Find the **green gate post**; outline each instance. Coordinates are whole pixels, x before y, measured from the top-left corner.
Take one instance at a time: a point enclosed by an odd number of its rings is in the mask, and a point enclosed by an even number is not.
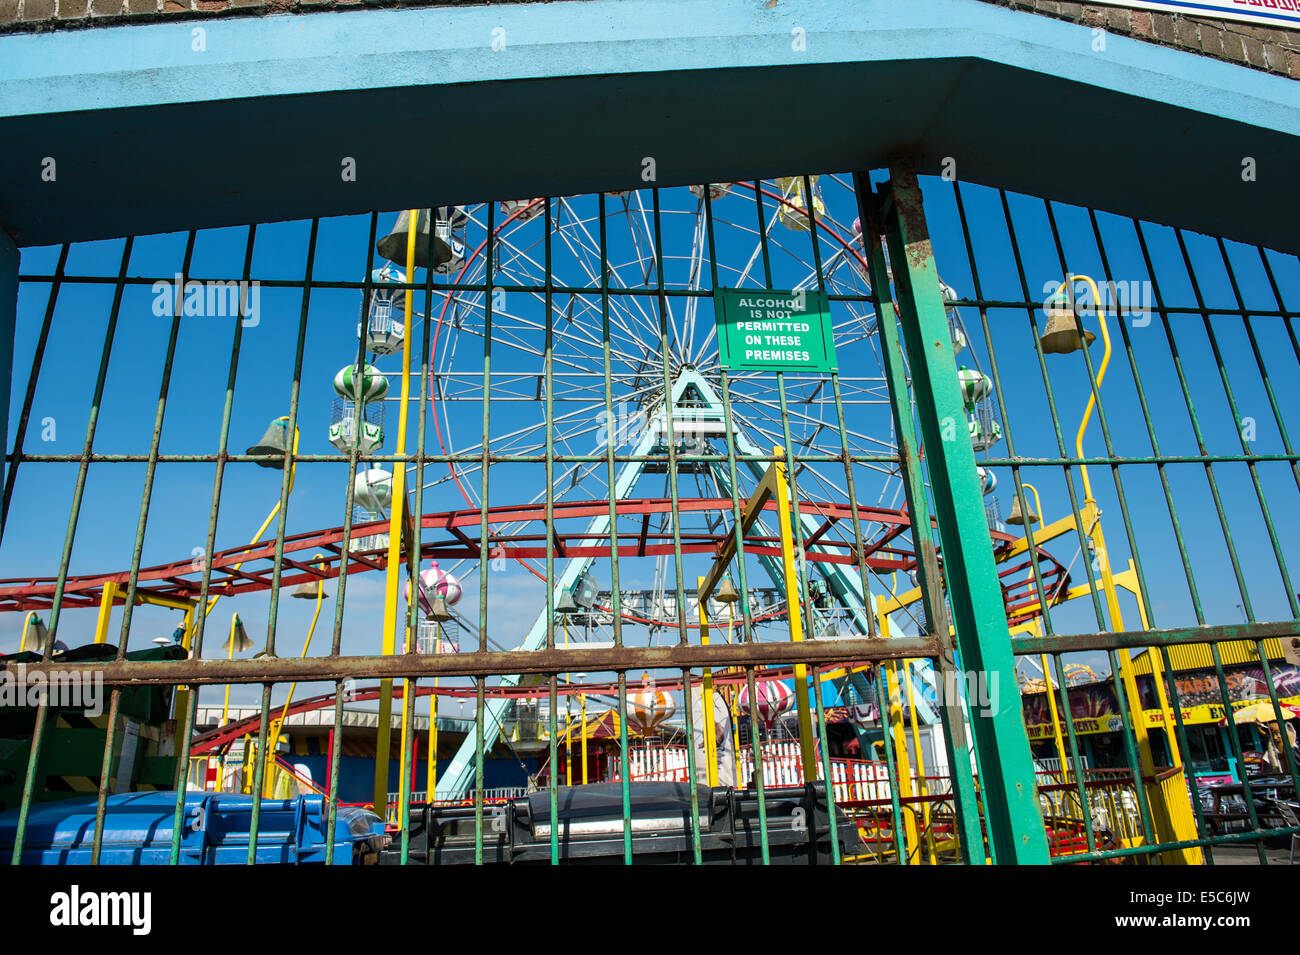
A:
[[[957,376],[957,368],[914,165],[910,159],[892,162],[883,218],[904,345],[912,378],[912,387],[939,529],[943,566],[962,665],[991,682],[996,678],[999,695],[988,713],[971,704],[970,717],[978,754],[990,846],[998,864],[1049,864],[1050,857],[1036,791],[1031,751],[1022,716],[1003,598]]]
[[[8,452],[7,427],[9,413],[9,398],[13,382],[13,352],[18,284],[19,255],[16,245],[4,231],[0,229],[0,381],[3,385],[0,389],[0,455]],[[12,462],[5,468],[0,468],[7,479],[8,469],[14,466]],[[3,536],[3,527],[0,525],[0,540]]]
[[[910,517],[925,619],[941,648],[936,667],[937,692],[955,804],[960,826],[960,850],[963,863],[983,865],[987,859],[967,740],[964,712],[957,692],[958,674],[946,603],[941,598],[942,587],[921,460],[914,433],[910,402],[890,400],[908,512]],[[907,396],[908,388],[894,308],[888,292],[890,285],[888,269],[880,242],[879,218],[868,175],[854,174],[854,188],[858,202],[865,251],[868,257],[884,368],[891,395]]]

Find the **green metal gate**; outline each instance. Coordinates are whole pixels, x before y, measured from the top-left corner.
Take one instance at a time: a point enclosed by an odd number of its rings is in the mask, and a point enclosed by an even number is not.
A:
[[[415,215],[413,231],[380,215],[39,250],[23,261],[16,366],[14,443],[3,493],[4,551],[27,568],[0,582],[0,610],[46,615],[38,672],[101,673],[115,728],[123,687],[176,686],[177,786],[188,778],[196,707],[205,687],[258,687],[255,752],[274,749],[289,683],[319,684],[331,695],[336,726],[359,680],[380,680],[375,808],[386,801],[393,693],[401,706],[396,846],[408,861],[416,699],[473,701],[474,730],[428,793],[472,805],[475,861],[492,836],[484,767],[517,700],[545,701],[550,859],[560,863],[562,699],[603,697],[616,717],[624,862],[634,862],[630,720],[646,709],[639,675],[682,700],[687,780],[703,777],[694,736],[713,732],[714,694],[757,701],[767,683],[794,682],[804,780],[838,778],[826,711],[833,705],[873,705],[886,784],[865,800],[824,784],[831,861],[1049,863],[1102,861],[1212,862],[1214,846],[1264,842],[1300,830],[1264,807],[1295,799],[1296,759],[1282,728],[1272,776],[1250,776],[1233,705],[1260,699],[1259,732],[1286,725],[1296,664],[1283,661],[1300,616],[1289,571],[1300,473],[1286,426],[1295,406],[1297,261],[1257,249],[940,179],[924,183],[904,161],[883,172],[500,202]],[[839,370],[724,368],[708,312],[723,287],[826,298]],[[1245,807],[1237,826],[1194,778],[1178,673],[1198,671],[1193,647],[1208,655]],[[319,614],[324,580],[336,588],[328,653],[285,650],[283,587],[305,587]],[[227,659],[211,607],[220,598],[265,610],[266,639],[256,659]],[[1075,710],[1097,694],[1113,693],[1112,767],[1092,768]],[[1033,753],[1016,668],[1038,660],[1056,755]],[[116,661],[80,665],[54,649],[95,612],[100,642],[119,603]],[[184,661],[127,661],[153,623],[179,611]],[[38,450],[49,403],[87,410],[78,451]],[[18,859],[55,708],[35,712],[14,859]],[[734,626],[700,620],[692,575],[710,592],[728,576],[740,607]],[[770,859],[764,751],[749,733],[762,862]],[[120,738],[109,731],[97,780],[96,857]],[[917,720],[940,727],[946,778],[926,780]],[[276,505],[251,544],[243,504],[278,477]],[[62,543],[46,546],[32,522],[66,495],[71,507]],[[466,610],[461,612],[443,578],[418,576],[425,558],[464,567]],[[328,400],[317,366],[342,363],[328,429],[336,453],[321,451]],[[339,792],[342,736],[330,736],[330,852]],[[701,793],[690,785],[689,857],[702,863]],[[1066,671],[1080,659],[1110,668],[1082,691]],[[104,324],[96,359],[82,353],[87,314]],[[1239,667],[1259,665],[1262,689],[1239,699]],[[370,414],[396,377],[397,415]],[[1073,445],[1060,410],[1088,407]],[[785,605],[754,606],[765,576]],[[342,524],[323,531],[311,515],[342,507]],[[178,861],[184,793],[178,793],[171,859]],[[637,592],[656,594],[658,611],[623,606]],[[435,620],[432,653],[416,642],[424,617]],[[369,370],[403,354],[410,374]],[[995,498],[999,477],[1013,509],[1005,521]],[[460,643],[444,652],[442,623],[459,629]],[[611,638],[569,634],[573,618]],[[265,759],[257,761],[250,788],[264,791]],[[383,607],[363,582],[384,577]],[[1189,527],[1186,499],[1207,518]]]

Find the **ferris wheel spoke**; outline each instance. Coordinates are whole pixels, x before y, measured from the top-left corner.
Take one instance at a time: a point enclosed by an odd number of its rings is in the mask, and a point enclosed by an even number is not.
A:
[[[691,290],[698,290],[702,288],[706,233],[705,216],[705,202],[702,194],[697,205],[689,264],[687,288]],[[691,343],[694,339],[696,315],[700,299],[693,296],[687,298],[684,307],[684,325],[683,348],[681,356],[683,362],[693,362]]]
[[[645,331],[657,338],[659,332],[650,322],[640,303],[634,301],[636,311],[629,309],[623,299],[628,298],[624,296],[610,296],[608,300],[611,319],[625,334],[628,342],[646,350],[645,339],[626,323],[627,318],[631,320],[633,325],[641,324]],[[520,284],[528,284],[537,281],[534,277],[526,275],[512,276]],[[589,344],[600,345],[600,340],[595,335],[594,329],[590,331],[584,329]],[[527,324],[536,330],[545,331],[545,324],[534,320]],[[544,303],[545,299],[541,293],[529,292],[528,294],[536,301]],[[569,245],[567,236],[563,236],[566,247],[575,248]],[[588,275],[595,281],[594,275],[588,270]],[[530,260],[536,266],[536,261]],[[644,319],[638,323],[638,318]]]
[[[769,218],[764,221],[763,233],[754,247],[744,267],[740,272],[735,281],[735,287],[742,287],[749,278],[750,273],[762,255],[764,244],[770,241],[770,237],[777,219],[776,211],[774,210]],[[755,204],[758,200],[758,191],[762,186],[761,180],[755,180],[753,186],[755,193]]]
[[[596,197],[559,197],[550,204],[550,220],[512,221],[495,230],[491,268],[507,298],[491,302],[492,376],[481,371],[489,289],[450,288],[435,299],[439,338],[429,383],[442,445],[453,458],[445,475],[426,475],[425,487],[442,490],[453,483],[470,503],[478,501],[485,448],[494,456],[538,458],[549,445],[559,458],[599,456],[595,461],[555,460],[549,483],[535,480],[538,462],[521,462],[515,473],[528,475],[514,500],[598,500],[607,496],[610,474],[602,454],[606,440],[636,444],[665,406],[665,390],[688,365],[717,391],[720,355],[717,326],[700,300],[704,288],[766,285],[762,257],[766,245],[774,283],[789,289],[823,288],[832,296],[833,334],[843,367],[881,366],[875,309],[859,298],[867,284],[834,207],[853,193],[842,178],[821,179],[828,210],[817,209],[815,229],[786,231],[792,221],[765,195],[762,221],[741,192],[710,204],[667,189],[657,209],[642,189],[603,205]],[[889,389],[883,377],[840,376],[838,394],[825,376],[787,373],[785,418],[772,376],[757,372],[730,372],[728,379],[735,433],[761,446],[781,446],[788,427],[798,455],[849,454],[895,458],[891,420],[870,405],[885,407]],[[851,465],[860,499],[897,500],[903,488],[895,460],[855,461]],[[841,463],[799,461],[799,481],[810,499],[849,500]],[[727,523],[724,514],[689,510],[653,516],[658,533],[715,534]],[[725,497],[717,466],[680,470],[678,491],[684,497]],[[474,255],[454,280],[462,286],[484,285],[490,256]],[[678,587],[670,556],[657,555],[654,587],[660,594]],[[493,522],[492,534],[536,533],[540,520]],[[489,394],[497,406],[485,435],[471,406]],[[649,472],[640,493],[669,495],[669,475]],[[847,526],[835,523],[818,540],[832,549],[846,544]],[[542,341],[549,341],[550,416],[539,414],[546,383],[541,364],[549,354]],[[755,477],[748,466],[738,470],[735,494],[752,494]],[[613,533],[638,533],[642,519],[617,514]],[[485,205],[471,207],[469,228],[487,236]],[[678,621],[663,619],[649,628],[655,639],[671,639]],[[468,576],[477,573],[476,559],[456,563]],[[604,410],[607,391],[618,419],[609,422]],[[720,439],[711,436],[708,453],[723,454]],[[543,287],[582,290],[547,294]]]
[[[637,216],[635,218],[629,206],[627,213],[629,220],[629,231],[642,268],[641,287],[646,288],[652,287],[652,275],[658,262],[658,258],[655,248],[654,231],[649,221],[642,193],[638,190],[635,195]],[[633,219],[639,217],[639,232]],[[642,240],[645,244],[645,249],[642,248]]]
[[[832,429],[838,439],[839,432],[838,426],[833,426],[823,420],[804,413],[793,407],[787,401],[787,416],[798,419],[803,423]],[[751,400],[753,404],[766,409],[772,413],[774,420],[780,421],[780,408],[777,402],[763,400],[756,397]],[[877,440],[846,426],[844,435],[864,441],[873,441]]]

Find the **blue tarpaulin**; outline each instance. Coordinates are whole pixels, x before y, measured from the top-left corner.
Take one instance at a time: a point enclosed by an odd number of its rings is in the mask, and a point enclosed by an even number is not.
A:
[[[108,796],[100,862],[107,865],[169,865],[176,793],[161,791],[115,794]],[[246,864],[254,795],[194,792],[186,794],[180,845],[179,864],[196,865]],[[327,817],[323,795],[306,795],[288,799],[262,799],[255,862],[265,864],[321,864],[325,862]],[[22,858],[22,864],[90,864],[95,821],[96,798],[89,797],[34,804],[29,811]],[[336,822],[334,864],[350,865],[373,861],[385,841],[381,819],[369,810],[340,806]],[[18,819],[17,809],[0,813],[0,859],[11,859]]]

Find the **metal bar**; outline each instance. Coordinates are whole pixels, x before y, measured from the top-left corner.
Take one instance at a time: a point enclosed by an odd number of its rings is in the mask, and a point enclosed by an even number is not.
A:
[[[208,528],[203,551],[203,568],[198,599],[195,606],[198,611],[194,616],[192,637],[187,636],[187,647],[190,659],[201,659],[209,605],[209,595],[215,539],[226,463],[223,457],[227,449],[246,303],[241,300],[241,306],[234,318],[231,349],[218,444],[218,459],[214,472],[212,499],[209,510]],[[178,866],[186,788],[181,782],[188,767],[192,744],[193,726],[198,700],[198,691],[190,691],[185,694],[184,714],[178,714],[178,737],[180,744],[176,777],[177,798],[174,809],[169,864]],[[250,226],[244,252],[243,282],[249,281],[257,228]]]
[[[919,422],[925,442],[945,559],[945,571],[960,653],[966,666],[1012,680],[1015,663],[1007,639],[1006,621],[972,451],[962,428],[959,440],[944,440],[964,417],[956,377],[956,368],[914,168],[905,161],[893,162],[889,171],[894,214],[886,222],[896,290],[899,296],[902,337],[910,360]],[[983,793],[990,837],[999,862],[1044,863],[1048,860],[1047,844],[1034,790],[1033,765],[1027,736],[1019,712],[1005,711],[985,716],[971,713],[983,777]]]
[[[1015,655],[1043,653],[1065,653],[1104,649],[1141,648],[1148,646],[1167,647],[1241,640],[1255,641],[1290,636],[1300,636],[1300,622],[1237,624],[1098,633],[1036,635],[1017,635],[1011,638]]]
[[[777,373],[778,393],[782,414],[783,433],[789,470],[788,474],[798,557],[798,583],[801,603],[806,606],[808,632],[816,637],[813,603],[807,597],[807,548],[800,511],[795,452],[790,429],[784,373]],[[830,835],[832,864],[838,866],[841,862],[836,802],[834,792],[834,779],[825,722],[825,712],[819,668],[813,667],[812,672],[818,737],[822,755],[822,778],[824,782]],[[826,285],[818,238],[815,199],[809,177],[805,175],[803,179],[808,219],[818,290],[824,293]],[[805,692],[801,701],[806,709],[808,699]],[[844,424],[840,419],[841,435],[844,438]],[[799,668],[795,667],[797,688]],[[805,766],[805,782],[810,775]],[[779,465],[774,462],[772,466],[774,472]],[[793,608],[789,609],[794,620]]]
[[[609,490],[609,526],[612,532],[617,528],[617,506],[614,491],[617,481],[615,461],[615,416],[613,403],[610,316],[610,296],[605,196],[603,192],[598,198],[599,232],[599,276],[602,334],[602,361],[605,420],[607,429],[605,445],[607,484]],[[631,813],[631,767],[627,725],[627,694],[626,671],[617,670],[618,694],[617,700],[619,731],[621,813],[623,825],[623,860],[625,865],[633,865],[633,851]],[[623,642],[618,534],[611,532],[611,601],[614,648],[622,648]]]
[[[310,305],[311,279],[315,261],[319,219],[313,219],[310,228],[305,266],[305,275],[290,396],[287,432],[288,440],[281,472],[281,488],[279,500],[265,651],[268,658],[275,658],[275,638],[289,495],[292,489],[296,466],[299,403],[303,359]],[[264,778],[269,755],[267,751],[269,713],[272,684],[267,682],[263,686],[253,790],[258,795],[252,805],[250,817],[248,864],[255,864],[261,813]]]
[[[347,555],[351,549],[355,480],[360,444],[359,440],[348,451],[344,494],[344,523],[342,529],[342,547],[335,605],[335,616],[329,658],[337,659],[340,655],[348,573]],[[344,699],[344,682],[340,680],[335,686],[334,730],[330,735],[328,815],[326,829],[326,863],[332,865],[337,827],[338,789],[342,751]],[[363,308],[372,300],[372,260],[376,246],[378,213],[371,213],[369,231],[363,268],[362,298]],[[353,435],[360,435],[364,410],[363,403],[358,401],[353,406]],[[365,356],[365,338],[363,334],[358,336],[357,351],[354,357],[354,367],[363,365]]]
[[[490,240],[495,234],[496,203],[487,203],[487,233],[489,238],[485,252],[485,269],[482,426],[483,443],[482,456],[479,562],[479,641],[476,653],[486,652],[488,608],[487,579],[489,549],[488,538],[489,465],[488,438],[490,431],[492,336],[492,325],[495,293],[493,288],[495,244]],[[484,714],[486,683],[481,675],[475,678],[476,695],[475,736],[476,783],[475,788],[475,864],[483,865],[483,803],[485,744]],[[426,788],[431,805],[436,795],[435,771],[437,754],[430,750],[430,780]],[[431,728],[436,715],[435,697],[431,696],[430,707]]]
[[[182,313],[180,295],[173,301],[173,315],[156,406],[155,420],[150,445],[150,460],[147,466],[133,547],[116,658],[120,662],[125,660],[130,631],[143,547],[157,466],[157,457],[165,415]],[[111,694],[99,782],[97,788],[95,819],[92,837],[91,865],[98,865],[101,854],[109,785],[109,775],[112,766],[121,693],[120,688],[114,688]],[[184,288],[184,276],[188,273],[192,259],[196,233],[191,230],[188,236],[182,266],[180,287]]]
[[[662,295],[665,285],[663,272],[661,215],[659,191],[656,187],[652,191],[654,234],[653,252],[656,289],[661,293],[658,299],[660,346],[664,395],[665,432],[667,437],[668,483],[670,493],[679,635],[679,644],[685,646],[688,641],[684,590],[678,485],[679,468],[673,417],[673,381],[670,364],[666,297]],[[688,667],[682,671],[684,715],[687,737],[686,749],[691,806],[691,839],[695,865],[703,863],[700,833],[697,775],[696,771],[692,706],[691,673]]]
[[[940,706],[954,794],[962,832],[961,849],[964,861],[984,863],[984,842],[966,741],[965,716],[959,700],[948,698],[947,688],[964,687],[949,631],[950,625],[945,603],[919,451],[916,444],[906,374],[901,362],[902,349],[893,305],[886,294],[876,293],[877,326],[882,345],[882,357],[892,393],[897,396],[891,407],[915,555],[917,560],[928,633],[936,635],[945,650],[937,657],[942,684]],[[889,272],[880,241],[880,231],[871,197],[871,183],[860,173],[854,176],[864,243],[870,260],[873,289],[889,290]]]
[[[545,197],[543,204],[543,218],[545,233],[545,307],[546,321],[544,354],[546,449],[545,476],[546,484],[545,497],[547,541],[546,546],[547,613],[546,624],[546,652],[556,652],[554,627],[555,621],[554,589],[550,582],[554,581],[555,540],[554,529],[554,420],[553,353],[554,318],[552,280],[552,235],[551,198]],[[549,735],[549,769],[548,776],[550,853],[552,865],[559,865],[558,830],[557,712],[558,708],[557,690],[558,670],[550,673],[548,705]]]
[[[77,476],[44,645],[40,649],[43,659],[49,659],[54,647],[69,563],[74,542],[90,463],[88,457],[92,450],[110,357],[114,341],[134,238],[128,237],[125,241],[103,346],[99,368],[92,400],[81,462]],[[12,859],[14,865],[20,864],[31,802],[36,794],[36,785],[44,786],[44,777],[39,771],[49,715],[47,703],[43,702],[38,706],[16,827]]]
[[[721,399],[723,403],[728,476],[731,489],[732,532],[727,550],[734,549],[742,613],[742,628],[745,642],[752,643],[756,640],[748,583],[744,544],[746,530],[740,502],[734,418],[731,407],[729,374],[726,369],[720,369],[719,376]],[[770,853],[765,783],[760,741],[754,717],[758,699],[753,667],[746,667],[746,690],[750,704],[750,738],[759,821],[760,854],[763,865],[770,865]],[[712,202],[707,187],[704,194],[711,285],[715,292],[719,285],[717,271],[717,255],[712,212]],[[763,220],[761,191],[755,182],[755,199],[761,234]]]
[[[70,247],[67,242],[61,246],[54,274],[51,278],[45,311],[33,356],[23,402],[16,428],[13,446],[12,466],[6,470],[3,491],[3,497],[0,501],[0,542],[2,542],[25,439],[28,424],[48,341],[60,289],[64,280],[64,272]]]
[[[422,655],[374,656],[282,657],[232,661],[224,659],[161,661],[145,665],[132,663],[26,663],[27,675],[47,679],[52,670],[74,674],[101,674],[104,685],[143,686],[319,682],[364,678],[379,679],[488,676],[515,673],[546,674],[570,671],[597,672],[604,670],[720,668],[730,666],[781,666],[797,662],[822,665],[937,655],[939,644],[932,636],[892,638],[887,641],[863,639],[808,640],[800,644],[758,642],[585,649],[578,647],[533,651],[486,651],[481,654],[440,654],[438,659]],[[1029,652],[1040,652],[1036,643]],[[1042,638],[1017,638],[1031,641]]]
[[[1063,452],[1059,457],[980,458],[978,462],[982,466],[1056,468],[1062,465],[1092,465],[1258,463],[1294,463],[1300,461],[1300,453],[1171,454],[1161,457],[1149,455],[1080,456]],[[372,463],[451,463],[480,464],[481,452],[461,454],[426,453],[419,460],[415,454],[366,454],[365,461]],[[79,463],[83,456],[76,454],[10,454],[5,460],[42,463]],[[127,454],[93,453],[85,458],[90,463],[148,463],[148,454]],[[176,464],[215,463],[216,454],[160,454],[157,463]],[[544,463],[544,454],[491,453],[492,463]],[[552,459],[555,464],[598,464],[606,462],[602,454],[557,454]],[[299,463],[345,463],[349,455],[337,454],[299,454],[294,459]],[[856,453],[849,456],[854,464],[894,464],[896,455]],[[799,463],[841,463],[843,454],[799,454]],[[663,461],[661,456],[650,454],[615,454],[617,463],[645,463]],[[244,454],[227,454],[226,461],[232,463],[255,463],[263,457]],[[679,464],[711,461],[709,455],[678,453]],[[737,453],[737,461],[764,463],[771,461],[770,455]]]

